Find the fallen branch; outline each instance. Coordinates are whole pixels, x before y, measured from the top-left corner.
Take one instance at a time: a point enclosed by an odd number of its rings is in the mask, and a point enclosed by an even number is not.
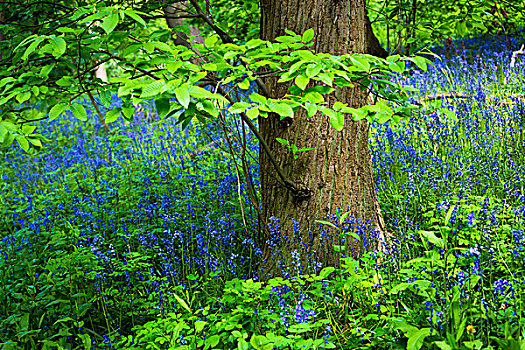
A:
[[[525,45],[522,45],[520,49],[518,51],[514,51],[512,55],[510,66],[510,68],[514,68],[515,64],[516,58],[518,55],[525,55],[525,53],[524,49]]]

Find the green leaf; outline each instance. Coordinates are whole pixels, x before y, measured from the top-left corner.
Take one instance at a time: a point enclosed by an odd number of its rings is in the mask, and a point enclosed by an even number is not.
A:
[[[206,339],[205,344],[205,349],[209,348],[209,347],[213,348],[218,345],[218,344],[220,340],[220,336],[218,335],[214,335]]]
[[[239,340],[238,338],[238,343],[237,350],[248,350],[249,348],[249,344],[244,339],[240,338]]]
[[[419,230],[420,235],[425,239],[438,247],[442,248],[444,247],[444,243],[442,239],[438,238],[434,233],[435,232],[429,231]]]
[[[219,112],[214,102],[207,100],[205,100],[201,102],[205,111],[214,117],[217,117],[219,114]]]
[[[244,112],[245,110],[251,106],[249,103],[243,102],[237,102],[235,103],[229,107],[228,111],[231,113],[235,113],[236,114]]]
[[[63,113],[68,106],[66,103],[58,103],[51,108],[49,112],[49,120],[51,121],[55,119]]]
[[[57,80],[56,83],[57,85],[63,87],[68,87],[72,85],[72,78],[68,76],[64,76]]]
[[[120,115],[121,109],[122,108],[114,108],[116,109],[112,109],[106,112],[105,121],[108,124],[113,122],[117,120]]]
[[[123,117],[127,120],[131,120],[133,116],[135,111],[135,108],[132,104],[131,106],[123,107],[122,110]]]
[[[60,37],[54,37],[52,43],[54,43],[55,52],[54,57],[57,58],[61,56],[65,53],[67,47],[64,39]]]
[[[245,90],[249,89],[250,85],[250,80],[247,78],[246,78],[241,82],[236,85],[241,89]]]
[[[323,65],[319,63],[312,63],[307,66],[306,73],[307,77],[310,78],[317,76],[320,72],[323,67]]]
[[[314,104],[310,103],[306,103],[305,108],[307,111],[308,118],[309,117],[313,117],[317,112],[318,111],[318,107]]]
[[[209,36],[211,37],[207,37],[204,42],[205,46],[208,48],[212,47],[218,41],[218,37],[216,36]]]
[[[427,69],[427,59],[426,59],[423,57],[416,56],[414,57],[407,58],[416,64],[421,70],[426,71]]]
[[[31,93],[30,91],[26,91],[26,92],[21,93],[16,96],[16,100],[20,103],[22,103],[26,101],[31,97]]]
[[[344,126],[344,114],[340,112],[336,112],[327,108],[325,108],[321,111],[330,118],[330,122],[333,127],[338,131],[342,130]]]
[[[335,268],[330,266],[324,268],[320,271],[319,276],[323,278],[324,279],[328,278],[331,273],[335,271]]]
[[[450,220],[454,211],[455,207],[455,205],[452,205],[449,209],[446,216],[445,215],[444,224],[447,225],[450,223]]]
[[[192,312],[187,303],[181,298],[176,294],[172,294],[180,305],[185,309],[191,314],[192,314]]]
[[[300,75],[295,78],[295,83],[301,90],[305,90],[306,87],[310,80],[309,77],[308,77],[304,75]]]
[[[428,336],[429,336],[431,332],[431,328],[423,328],[416,332],[411,335],[408,340],[407,345],[407,350],[420,350],[423,345],[424,339]]]
[[[357,55],[350,57],[350,59],[355,67],[360,71],[365,72],[369,72],[370,68],[370,65],[368,61],[365,57]]]
[[[249,95],[249,98],[254,102],[261,104],[265,104],[267,101],[266,97],[263,96],[257,93],[253,93]]]
[[[259,115],[259,109],[256,107],[252,107],[246,111],[246,115],[251,119],[257,118]]]
[[[30,151],[29,150],[29,143],[27,139],[24,136],[20,135],[16,135],[15,138],[21,148],[26,152]]]
[[[294,117],[294,113],[292,108],[290,105],[283,103],[269,103],[268,106],[272,112],[276,113],[283,119],[284,117],[288,117],[292,118]]]
[[[37,147],[42,147],[42,144],[40,140],[38,139],[32,138],[28,138],[28,141],[32,144]]]
[[[443,350],[452,350],[452,348],[447,342],[443,341],[437,341],[433,343],[440,349]]]
[[[144,87],[140,96],[140,98],[149,98],[157,96],[161,94],[166,85],[165,81],[159,80],[158,81],[154,81]]]
[[[196,321],[195,324],[195,329],[197,333],[200,333],[204,328],[207,323],[206,321]]]
[[[112,13],[106,17],[102,23],[102,27],[106,33],[106,34],[110,34],[116,27],[119,21],[119,17],[116,13]]]
[[[316,223],[320,223],[321,224],[330,226],[336,229],[337,229],[337,225],[336,227],[333,223],[327,221],[321,220],[315,220]]]
[[[308,332],[312,330],[312,326],[310,324],[306,323],[298,323],[300,324],[291,325],[288,329],[289,332],[294,333],[303,333]]]
[[[71,104],[70,109],[73,114],[73,116],[81,121],[87,121],[87,113],[83,105],[82,105],[79,103],[75,102]]]
[[[314,37],[314,30],[310,28],[303,33],[302,37],[302,41],[303,43],[307,43],[311,41]]]
[[[269,343],[266,337],[262,335],[253,335],[250,340],[250,344],[257,350],[264,350],[266,345]]]
[[[146,25],[146,22],[134,11],[130,9],[123,10],[123,12],[128,16],[133,19],[137,22],[144,26]]]
[[[289,141],[281,138],[276,138],[276,142],[277,141],[283,145],[289,145]]]
[[[170,109],[170,102],[168,98],[162,98],[155,100],[155,106],[158,116],[162,118],[166,116],[168,113]]]
[[[29,56],[30,54],[35,52],[38,45],[46,38],[42,36],[43,37],[36,37],[34,41],[28,46],[21,58],[22,60],[26,60]]]
[[[3,143],[9,131],[8,130],[4,125],[0,124],[0,144],[4,144]]]
[[[221,100],[225,102],[228,102],[225,98],[217,94],[212,93],[209,91],[197,86],[189,86],[188,90],[191,96],[196,98],[205,99],[212,99]]]
[[[175,89],[175,94],[177,99],[182,106],[187,109],[190,101],[189,89],[187,88],[190,87],[186,84],[184,84],[179,87]]]

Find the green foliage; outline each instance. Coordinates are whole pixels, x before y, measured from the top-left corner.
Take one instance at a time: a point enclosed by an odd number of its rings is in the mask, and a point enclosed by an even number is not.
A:
[[[447,38],[461,39],[486,34],[496,34],[515,35],[522,27],[521,25],[525,16],[525,9],[520,2],[481,0],[473,2],[466,0],[454,1],[438,0],[426,1],[416,0],[384,1],[368,0],[369,13],[376,33],[387,50],[392,53],[404,52],[408,53],[413,52],[425,44],[432,44],[439,40],[443,44]]]
[[[391,74],[405,71],[407,59],[423,69],[428,64],[425,58],[392,56],[385,60],[367,55],[351,54],[336,56],[310,51],[314,34],[311,28],[300,35],[287,30],[287,35],[277,37],[275,44],[252,38],[243,44],[233,43],[210,32],[203,42],[190,46],[174,45],[169,31],[153,19],[162,8],[147,14],[134,7],[133,3],[123,2],[117,7],[101,3],[82,5],[70,10],[60,3],[50,15],[57,20],[43,23],[38,34],[28,34],[22,26],[9,28],[7,35],[11,39],[4,48],[4,56],[9,57],[9,61],[3,61],[3,69],[0,75],[0,98],[3,105],[0,143],[8,147],[15,138],[24,150],[30,149],[20,125],[45,118],[56,119],[69,109],[78,120],[85,121],[89,118],[85,109],[78,101],[80,97],[88,97],[93,101],[92,95],[109,96],[115,92],[123,100],[124,110],[110,112],[105,123],[111,123],[120,115],[129,119],[128,106],[152,99],[163,117],[175,117],[186,126],[195,116],[201,122],[218,117],[220,113],[248,113],[250,118],[266,117],[273,112],[283,118],[293,118],[296,113],[306,113],[310,116],[327,117],[334,128],[341,131],[346,116],[358,120],[364,118],[382,123],[409,115],[407,94],[403,87],[388,80]],[[261,82],[261,77],[278,76],[281,83],[294,81],[289,94],[279,99],[253,99],[250,105],[235,103],[235,96]],[[327,103],[326,95],[344,87],[359,87],[372,93],[377,104],[360,109],[351,108],[339,100],[332,106]],[[91,72],[100,62],[111,62],[113,66],[109,84],[93,77]],[[37,133],[29,136],[30,140],[42,139]],[[108,99],[100,97],[100,102],[107,107]],[[220,11],[213,15],[220,19],[225,15]],[[389,106],[381,101],[385,99],[393,103]]]

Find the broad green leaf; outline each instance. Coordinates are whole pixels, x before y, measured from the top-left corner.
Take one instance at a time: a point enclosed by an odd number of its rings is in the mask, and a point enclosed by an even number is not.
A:
[[[54,57],[57,58],[61,56],[65,53],[66,49],[66,43],[64,39],[60,37],[55,37],[51,40],[54,45],[55,50]]]
[[[217,69],[217,65],[213,63],[206,63],[202,65],[202,68],[208,71],[216,71]]]
[[[119,16],[115,13],[111,13],[104,19],[102,23],[102,27],[106,33],[106,34],[110,34],[116,27],[118,24],[119,20]]]
[[[215,99],[225,101],[223,102],[228,102],[225,98],[217,94],[212,93],[209,91],[197,86],[189,86],[188,90],[191,96],[196,98],[207,99]]]
[[[139,14],[138,14],[134,11],[130,9],[123,10],[123,12],[128,16],[133,19],[137,22],[144,26],[146,25],[146,22],[141,18]]]
[[[305,108],[307,111],[308,118],[309,117],[313,117],[317,112],[318,111],[318,107],[314,104],[310,103],[306,103]]]
[[[265,104],[267,101],[266,97],[263,96],[257,93],[251,93],[249,96],[250,99],[254,102],[261,104]]]
[[[235,113],[236,114],[244,112],[245,110],[251,106],[249,103],[243,102],[237,102],[235,103],[229,107],[228,111],[231,113]]]
[[[400,283],[395,286],[390,290],[390,294],[396,294],[400,292],[409,288],[410,288],[411,284],[409,283]]]
[[[200,333],[203,329],[207,323],[206,321],[196,321],[195,324],[195,329],[197,333]]]
[[[163,98],[155,100],[155,106],[158,116],[162,118],[166,116],[168,113],[170,109],[170,102],[168,98]]]
[[[108,124],[113,122],[117,120],[120,115],[121,109],[122,108],[114,108],[116,109],[112,109],[106,112],[105,121]]]
[[[238,83],[237,86],[242,89],[245,90],[249,89],[250,85],[250,80],[247,78],[245,78],[242,82]]]
[[[207,100],[205,100],[201,102],[205,111],[214,117],[217,117],[219,114],[219,112],[214,102]]]
[[[73,116],[81,121],[87,121],[87,113],[83,105],[82,105],[79,103],[75,102],[71,104],[70,109],[73,114]]]
[[[176,97],[179,102],[184,108],[188,108],[188,107],[190,100],[189,89],[188,91],[189,85],[185,84],[175,89],[175,93]]]
[[[154,97],[160,95],[163,91],[163,90],[166,85],[165,81],[160,80],[156,80],[149,84],[144,87],[140,96],[140,98],[149,98]]]
[[[447,342],[443,341],[437,341],[433,343],[440,349],[443,350],[452,350],[452,348]]]
[[[265,350],[265,345],[267,345],[269,343],[266,337],[262,335],[255,335],[255,334],[251,337],[250,342],[250,344],[257,350]]]
[[[16,100],[20,103],[22,103],[28,100],[31,96],[31,92],[29,91],[25,91],[25,92],[18,94],[17,93]]]
[[[41,68],[40,73],[41,76],[47,79],[48,76],[51,71],[54,67],[54,65],[52,64],[48,65],[47,65]]]
[[[36,128],[36,126],[34,125],[23,125],[21,129],[22,133],[26,135],[26,136],[32,134]]]
[[[336,112],[330,109],[326,108],[325,108],[321,111],[330,118],[330,122],[333,127],[338,131],[342,130],[344,126],[344,114],[340,112]]]
[[[411,335],[408,340],[407,345],[407,350],[419,350],[423,346],[424,340],[427,336],[429,336],[431,332],[431,328],[423,328],[416,332]]]
[[[365,72],[369,72],[370,68],[370,65],[366,58],[362,57],[364,56],[354,55],[356,56],[351,56],[350,59],[355,67],[360,71]]]
[[[317,76],[320,72],[323,67],[323,65],[319,63],[312,63],[307,66],[306,73],[307,77],[310,78]]]
[[[32,144],[37,147],[42,147],[42,144],[40,140],[35,138],[28,138],[28,141]]]
[[[323,278],[324,279],[326,279],[331,273],[335,271],[335,268],[329,266],[324,268],[320,271],[319,276]]]
[[[218,335],[213,335],[206,339],[205,344],[205,348],[213,348],[218,345],[218,344],[220,341],[220,336]]]
[[[127,120],[131,120],[133,116],[135,111],[135,108],[132,104],[131,106],[123,107],[122,110],[123,117]]]
[[[20,135],[16,135],[15,138],[21,148],[26,152],[30,151],[29,150],[29,143],[27,139],[24,136]]]
[[[303,33],[302,37],[302,41],[303,43],[307,43],[311,41],[314,37],[314,30],[310,28]]]
[[[59,86],[63,87],[67,87],[71,86],[73,82],[71,77],[67,76],[64,76],[55,82]]]
[[[218,41],[218,37],[216,36],[210,36],[206,38],[204,42],[205,46],[209,48],[213,46]]]
[[[251,119],[257,118],[259,115],[259,109],[256,107],[252,107],[246,111],[246,115]]]
[[[291,325],[288,329],[289,332],[294,333],[304,333],[312,330],[312,326],[308,323],[298,323],[300,324]]]
[[[331,87],[333,84],[333,74],[332,76],[327,73],[323,73],[320,73],[315,76],[316,79],[314,80],[319,80]]]
[[[4,125],[0,124],[0,144],[4,144],[3,143],[5,139],[5,138],[9,131],[8,130]]]
[[[269,103],[268,106],[272,112],[276,113],[283,119],[284,117],[288,117],[292,118],[294,117],[294,113],[292,108],[290,105],[283,103],[277,103],[273,102],[275,103]]]
[[[244,339],[240,338],[239,337],[238,342],[237,350],[248,350],[249,348],[249,344]]]
[[[427,64],[428,60],[423,57],[416,56],[414,57],[409,57],[408,59],[415,63],[421,70],[426,71],[427,69]]]
[[[303,75],[300,75],[295,78],[295,83],[301,90],[305,90],[306,87],[310,80],[307,76]]]
[[[21,58],[22,60],[26,60],[29,56],[31,53],[35,52],[35,51],[38,46],[45,38],[46,37],[41,36],[40,37],[36,37],[34,41],[28,46]]]

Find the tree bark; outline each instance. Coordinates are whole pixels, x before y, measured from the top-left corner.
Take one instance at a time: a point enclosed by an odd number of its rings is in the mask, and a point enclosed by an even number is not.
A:
[[[260,132],[281,166],[292,181],[306,186],[310,191],[311,196],[299,198],[281,184],[265,152],[260,151],[260,164],[263,216],[267,223],[272,216],[280,219],[281,237],[266,237],[271,243],[277,238],[293,243],[292,219],[297,220],[303,247],[308,246],[306,254],[316,251],[323,264],[333,265],[338,262],[332,247],[333,242],[323,241],[320,234],[320,225],[315,223],[316,219],[329,218],[337,212],[349,211],[354,218],[360,218],[383,239],[384,226],[374,182],[372,161],[368,143],[369,125],[365,120],[356,123],[347,115],[343,130],[339,132],[334,129],[327,118],[321,115],[309,118],[303,113],[297,113],[289,126],[280,121],[278,115],[259,119]],[[367,53],[373,45],[364,0],[261,0],[261,39],[274,40],[277,36],[285,35],[285,28],[300,34],[311,27],[315,32],[313,51],[340,55],[350,53]],[[355,88],[338,88],[327,100],[331,106],[336,99],[356,108],[367,104],[367,93]],[[292,154],[276,141],[276,137],[288,140],[300,148],[313,147],[311,151],[303,152],[296,161]],[[273,98],[283,97],[290,84],[277,84],[277,79],[272,78],[265,81]],[[348,253],[357,257],[361,251],[360,243],[354,241],[347,245]],[[290,256],[290,250],[298,249],[296,245],[287,243],[289,252],[284,254]],[[375,239],[373,249],[380,249],[380,243]],[[266,262],[278,264],[271,256]],[[267,251],[272,249],[271,244],[266,246]],[[370,240],[371,231],[365,233]],[[301,256],[302,263],[306,257]]]

